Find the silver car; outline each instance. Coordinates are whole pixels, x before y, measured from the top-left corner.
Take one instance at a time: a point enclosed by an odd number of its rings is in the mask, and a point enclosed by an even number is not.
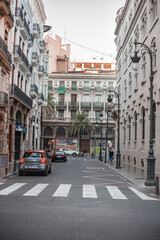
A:
[[[19,175],[23,175],[23,173],[33,172],[37,172],[41,173],[46,176],[47,176],[48,173],[51,173],[51,158],[48,157],[46,153],[46,151],[42,150],[27,150],[24,154],[23,158],[20,159],[19,170]]]

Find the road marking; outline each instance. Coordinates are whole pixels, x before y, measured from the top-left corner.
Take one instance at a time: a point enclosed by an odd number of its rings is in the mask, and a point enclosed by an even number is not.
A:
[[[53,197],[67,197],[70,191],[72,185],[70,184],[60,184],[60,185],[56,191],[53,195]]]
[[[27,184],[25,183],[16,183],[12,185],[11,186],[4,189],[0,191],[0,195],[8,195],[13,192],[25,185]]]
[[[3,185],[5,183],[1,182],[0,181],[0,185]]]
[[[83,190],[82,197],[85,198],[97,198],[97,194],[96,191],[95,186],[91,185],[83,185]]]
[[[125,195],[117,188],[119,187],[113,186],[106,186],[106,187],[113,199],[123,199],[123,200],[127,199]]]
[[[157,200],[157,199],[150,197],[142,193],[136,189],[132,187],[130,187],[128,188],[132,191],[139,197],[143,200]]]
[[[25,196],[37,196],[50,184],[38,184],[24,194],[22,195]]]

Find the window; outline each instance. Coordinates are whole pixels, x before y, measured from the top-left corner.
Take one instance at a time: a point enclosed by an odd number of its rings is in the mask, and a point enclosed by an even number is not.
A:
[[[44,131],[44,136],[52,136],[53,134],[52,128],[48,127],[46,127]]]
[[[151,18],[151,22],[153,22],[155,19],[157,15],[157,0],[150,0],[150,8],[151,16],[150,14]]]
[[[60,118],[64,118],[64,110],[59,110],[58,113],[58,117]]]
[[[109,90],[113,90],[113,82],[108,82],[108,86]]]
[[[71,94],[71,102],[77,102],[77,95],[75,94]]]
[[[52,81],[48,81],[48,90],[52,90]]]
[[[123,139],[125,143],[126,139],[126,122],[124,118],[124,128],[123,126],[124,134],[123,138],[124,136],[124,139]]]
[[[145,10],[141,18],[141,25],[142,33],[142,37],[143,39],[146,35],[147,31],[147,11]]]
[[[132,92],[132,80],[131,71],[129,74],[129,93],[131,96]]]
[[[90,102],[90,96],[88,95],[83,95],[82,98],[82,102]]]
[[[71,118],[73,118],[76,113],[76,110],[71,110]]]
[[[95,112],[96,120],[99,120],[100,118],[100,116],[101,112]]]
[[[134,114],[135,120],[135,140],[137,140],[137,113],[135,111],[135,116]]]
[[[65,82],[64,81],[60,81],[59,86],[61,87],[65,87]]]
[[[96,88],[101,88],[101,82],[96,82]]]
[[[65,95],[61,94],[59,94],[59,103],[64,103],[65,97]]]
[[[95,102],[100,103],[101,103],[101,95],[95,95]]]
[[[131,141],[131,117],[129,115],[128,120],[129,123],[128,128],[129,126],[128,131],[129,129],[128,134],[128,140]]]
[[[56,137],[65,137],[65,129],[60,127],[61,128],[58,128],[56,133]]]
[[[145,138],[145,110],[143,107],[142,112],[142,140],[146,139]]]
[[[152,48],[152,52],[153,64],[153,70],[156,68],[157,62],[156,56],[157,52],[156,43],[156,39],[154,38],[151,43]]]
[[[88,82],[84,81],[84,87],[89,87],[89,82],[87,81]]]

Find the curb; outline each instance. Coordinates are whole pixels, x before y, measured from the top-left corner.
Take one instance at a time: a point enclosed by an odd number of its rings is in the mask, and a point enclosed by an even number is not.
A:
[[[0,178],[0,180],[13,176],[13,175],[17,175],[18,173],[19,172],[16,172],[12,173],[6,176]]]

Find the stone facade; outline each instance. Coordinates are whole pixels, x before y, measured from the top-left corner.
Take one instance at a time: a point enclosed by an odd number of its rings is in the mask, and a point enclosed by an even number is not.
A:
[[[159,136],[160,128],[160,81],[159,83],[160,71],[157,66],[160,66],[160,44],[159,40],[160,28],[160,2],[156,0],[133,0],[135,1],[127,0],[124,7],[118,10],[117,14],[115,31],[116,37],[115,41],[117,46],[117,55],[116,59],[117,63],[117,90],[120,94],[121,114],[121,158],[124,163],[133,165],[144,168],[147,168],[147,159],[149,147],[149,125],[150,113],[149,109],[150,103],[150,82],[149,78],[150,74],[150,61],[149,54],[141,51],[142,49],[141,45],[138,45],[138,54],[141,58],[140,63],[140,68],[136,73],[132,68],[131,56],[134,56],[134,43],[135,39],[139,42],[143,43],[150,47],[152,44],[153,62],[153,73],[154,79],[153,84],[154,88],[153,92],[154,124],[155,129],[154,134],[154,148],[156,160],[156,171],[160,171],[160,153],[159,149],[160,135]]]

